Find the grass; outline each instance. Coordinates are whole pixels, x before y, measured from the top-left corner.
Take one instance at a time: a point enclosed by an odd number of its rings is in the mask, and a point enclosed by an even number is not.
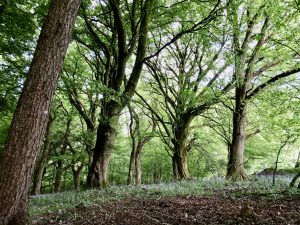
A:
[[[219,178],[217,179],[201,180],[195,179],[165,183],[145,185],[140,187],[132,186],[113,186],[109,188],[101,190],[95,189],[78,192],[72,191],[55,194],[50,194],[31,197],[30,202],[30,209],[31,215],[36,215],[60,211],[78,206],[82,206],[87,207],[92,205],[106,202],[117,201],[128,198],[161,198],[171,196],[181,196],[194,195],[211,196],[217,193],[225,196],[266,195],[272,197],[281,197],[283,192],[285,194],[299,194],[299,190],[288,188],[289,182],[289,178],[282,176],[277,176],[276,185],[272,187],[272,181],[271,177],[263,178],[256,178],[250,181],[234,182],[227,181]]]

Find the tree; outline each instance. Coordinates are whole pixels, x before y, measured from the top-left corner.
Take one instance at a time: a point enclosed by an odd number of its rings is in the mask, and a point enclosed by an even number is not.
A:
[[[30,224],[27,212],[28,191],[31,183],[36,160],[39,153],[45,132],[49,117],[49,112],[51,101],[69,43],[71,31],[74,24],[77,12],[80,4],[80,0],[66,0],[68,1],[53,0],[50,5],[49,11],[43,26],[29,71],[27,79],[20,97],[17,106],[5,146],[3,155],[0,162],[0,212],[1,224],[18,225]]]
[[[221,56],[227,53],[224,47],[226,40],[225,29],[221,31],[223,35],[221,40],[217,40],[212,37],[203,29],[201,34],[195,34],[185,38],[167,47],[163,57],[158,57],[146,63],[147,67],[155,82],[150,80],[148,84],[151,88],[149,91],[153,93],[157,107],[153,107],[139,94],[145,105],[153,114],[160,125],[161,137],[169,150],[172,161],[174,179],[183,179],[189,177],[188,164],[188,155],[193,146],[194,139],[190,134],[190,127],[193,120],[219,101],[222,96],[232,88],[232,80],[226,81],[226,74],[229,63],[222,64],[220,61]]]
[[[156,128],[156,122],[153,117],[152,115],[151,117],[151,121],[149,121],[149,126],[145,129],[142,128],[143,124],[140,118],[140,114],[137,114],[136,110],[130,105],[128,106],[130,117],[129,131],[132,143],[131,155],[130,156],[129,169],[127,181],[127,185],[132,184],[133,179],[133,175],[135,177],[135,181],[134,179],[136,185],[141,185],[142,179],[141,157],[144,146],[154,137],[154,133]]]
[[[54,188],[54,192],[60,192],[61,190],[62,176],[65,170],[70,166],[66,165],[65,167],[64,162],[64,160],[63,159],[66,154],[70,144],[69,140],[71,123],[72,123],[72,118],[68,118],[66,129],[63,134],[60,141],[58,146],[54,150],[57,159],[55,163],[55,171]]]
[[[101,93],[98,87],[100,79],[99,70],[95,70],[93,66],[93,62],[86,57],[89,53],[89,52],[77,45],[76,48],[69,52],[64,67],[64,72],[62,77],[63,83],[60,89],[63,95],[66,95],[70,103],[76,110],[84,122],[86,126],[86,136],[84,139],[85,151],[90,155],[89,164],[91,164],[92,160],[92,155],[93,145],[95,137],[96,125],[96,116],[99,111]]]
[[[300,71],[299,65],[294,61],[295,57],[295,52],[291,46],[295,44],[295,39],[286,33],[286,24],[280,24],[281,18],[276,15],[282,13],[282,3],[276,1],[273,5],[262,3],[255,5],[248,5],[249,3],[244,3],[236,1],[229,10],[232,27],[232,46],[235,57],[234,73],[235,85],[235,106],[233,112],[232,128],[233,127],[231,144],[229,154],[226,179],[248,179],[244,169],[244,155],[246,136],[245,132],[246,124],[246,114],[247,102],[268,85],[278,80],[294,74]],[[290,40],[290,47],[281,43],[280,39],[285,39]],[[295,22],[293,19],[289,21],[290,26],[294,26]],[[279,29],[283,29],[281,34],[277,33]],[[292,10],[290,15],[286,15],[287,20],[293,12]]]
[[[177,11],[182,5],[185,9],[189,5],[184,2],[172,4],[168,2],[163,2],[161,6],[159,1],[148,0],[146,1],[122,1],[110,0],[108,1],[101,1],[96,8],[103,12],[100,16],[97,10],[95,11],[93,6],[84,6],[82,10],[82,18],[87,31],[86,33],[81,29],[76,30],[74,38],[83,46],[90,50],[90,54],[88,60],[94,63],[95,70],[100,77],[101,85],[98,86],[106,87],[101,100],[101,109],[95,147],[93,151],[93,159],[89,169],[87,180],[87,186],[92,187],[100,186],[105,188],[108,184],[107,175],[107,171],[115,142],[116,130],[120,115],[123,109],[127,106],[135,92],[142,70],[143,64],[148,60],[160,54],[161,51],[184,35],[195,31],[201,27],[207,25],[217,14],[221,6],[221,1],[218,0],[211,3],[203,3],[209,10],[202,10],[201,19],[197,19],[189,22],[185,29],[181,30],[169,39],[165,39],[160,46],[153,45],[151,41],[147,44],[149,31],[159,35],[158,29],[162,26],[169,28],[176,24],[176,19],[170,9]],[[150,29],[150,20],[152,14],[163,16],[164,20],[155,20],[157,27]],[[147,56],[146,52],[148,47],[153,51]]]
[[[264,149],[264,151],[257,151],[257,150],[249,152],[247,148],[248,155],[251,154],[252,156],[259,155],[263,156],[263,161],[257,162],[261,165],[260,170],[271,167],[270,171],[274,170],[273,175],[277,168],[282,169],[291,168],[297,165],[297,157],[299,153],[298,145],[299,131],[299,81],[295,75],[286,79],[282,80],[270,86],[264,91],[258,94],[250,103],[249,117],[256,118],[262,131],[261,134],[262,139],[256,149]],[[270,165],[268,166],[262,167],[264,163]],[[276,161],[274,167],[274,162],[272,161]],[[295,173],[298,170],[294,170]],[[283,157],[280,156],[282,153]]]
[[[82,19],[87,31],[83,33],[80,29],[76,31],[74,37],[81,45],[89,50],[92,57],[86,57],[87,61],[93,63],[93,67],[99,83],[98,87],[105,87],[105,91],[101,99],[101,109],[96,141],[87,178],[87,187],[106,187],[108,183],[107,177],[109,164],[116,136],[116,129],[121,111],[126,107],[127,103],[133,95],[141,72],[144,58],[146,53],[148,29],[154,0],[148,0],[144,2],[136,1],[130,3],[123,1],[110,0],[106,2],[99,2],[98,8],[105,13],[95,20],[92,11],[87,5],[83,5],[81,12]],[[131,72],[129,77],[125,76],[125,70],[128,65],[128,60],[136,49],[136,58]],[[124,21],[130,20],[129,25]]]
[[[54,100],[52,104],[52,112],[57,118],[53,125],[51,145],[51,153],[48,159],[44,159],[48,162],[47,170],[44,171],[45,178],[43,183],[46,184],[47,177],[50,178],[48,185],[54,188],[48,189],[44,185],[44,192],[52,190],[57,193],[63,189],[69,189],[73,187],[78,191],[80,188],[80,180],[82,172],[88,161],[88,155],[86,151],[86,145],[89,141],[89,135],[86,134],[86,129],[82,117],[77,113],[68,100],[68,96],[64,96],[59,87],[56,92]],[[71,176],[71,170],[73,176]],[[71,180],[73,177],[73,183]]]

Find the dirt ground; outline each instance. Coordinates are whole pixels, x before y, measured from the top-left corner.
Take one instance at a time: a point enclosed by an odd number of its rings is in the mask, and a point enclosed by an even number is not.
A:
[[[289,196],[278,198],[273,198],[262,196],[239,197],[218,195],[209,197],[197,196],[174,197],[150,199],[137,199],[131,198],[116,202],[104,203],[99,205],[85,206],[81,203],[73,209],[52,214],[36,216],[33,220],[33,224],[38,225],[52,224],[97,225],[170,225],[215,224],[243,224],[247,225],[254,224],[271,224],[300,225],[300,196]]]

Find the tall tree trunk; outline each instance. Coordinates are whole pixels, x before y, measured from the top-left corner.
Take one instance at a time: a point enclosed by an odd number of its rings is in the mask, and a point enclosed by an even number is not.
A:
[[[85,148],[85,150],[88,154],[88,167],[91,167],[93,159],[93,148],[94,144],[92,144],[92,140],[91,142],[86,143]],[[93,137],[97,136],[95,134],[95,130],[97,129],[94,129],[92,130],[88,128],[87,130],[89,134],[93,136]],[[93,140],[94,142],[94,137]]]
[[[141,165],[141,158],[142,150],[145,144],[149,142],[150,141],[152,137],[150,136],[143,138],[138,141],[136,148],[134,157],[135,165],[135,181],[136,185],[141,185],[142,172]],[[153,131],[155,128],[155,124],[153,127]]]
[[[141,156],[144,145],[150,141],[152,137],[150,136],[148,136],[143,138],[139,137],[137,144],[134,144],[131,154],[130,159],[129,173],[128,180],[129,181],[133,182],[132,181],[133,176],[135,175],[135,184],[137,185],[141,185],[142,170],[141,167]],[[140,137],[140,133],[138,130],[138,134]],[[155,124],[153,129],[154,130],[155,128]],[[127,183],[130,184],[132,183]]]
[[[173,155],[172,159],[173,167],[173,175],[174,179],[179,179],[177,180],[189,178],[188,163],[188,155],[187,151],[184,150],[180,152],[174,152]]]
[[[81,181],[80,179],[81,173],[84,167],[84,165],[82,162],[79,167],[77,169],[74,167],[72,167],[73,178],[74,186],[74,187],[76,191],[80,191],[80,188],[81,184],[80,186]]]
[[[136,140],[135,135],[136,131],[139,132],[139,119],[138,117],[129,104],[128,107],[130,115],[130,123],[129,125],[130,135],[132,142],[132,147],[130,157],[128,174],[127,181],[127,185],[133,184],[132,183],[132,182],[134,174],[135,159],[136,145]],[[134,123],[135,121],[135,125],[134,127]]]
[[[130,157],[129,168],[127,180],[127,185],[133,184],[132,183],[134,174],[135,158],[135,153],[136,145],[135,147],[133,144],[131,153]]]
[[[50,115],[49,121],[47,125],[45,139],[44,144],[44,148],[39,161],[36,167],[33,179],[32,195],[37,195],[41,194],[42,182],[43,177],[44,173],[48,160],[50,152],[50,148],[51,138],[52,134],[51,129],[53,121],[53,117],[52,119]]]
[[[191,143],[188,143],[188,133],[190,124],[192,120],[192,116],[187,115],[183,114],[185,115],[181,115],[177,123],[175,123],[174,132],[174,137],[172,141],[174,146],[173,153],[172,161],[173,169],[173,175],[174,179],[184,179],[189,178],[188,163],[188,151],[192,148]]]
[[[233,118],[233,124],[232,141],[230,147],[228,164],[227,169],[226,179],[243,180],[248,178],[245,172],[244,167],[244,154],[246,135],[245,131],[246,123],[246,103],[245,99],[246,95],[246,88],[244,84],[242,87],[236,87],[236,101]]]
[[[135,160],[135,181],[136,185],[141,185],[142,176],[141,161],[141,154],[143,147],[146,142],[148,142],[149,141],[143,142],[144,141],[140,142],[139,142],[136,149],[134,158]],[[149,139],[150,141],[150,138]]]
[[[31,184],[37,157],[40,151],[48,121],[50,105],[55,88],[61,69],[69,42],[71,32],[80,3],[80,0],[52,0],[49,11],[41,32],[30,68],[29,73],[19,100],[17,106],[8,136],[0,164],[0,224],[5,225],[25,225],[30,223],[28,218],[27,211],[28,192]]]
[[[111,156],[113,149],[116,136],[116,132],[117,120],[113,121],[109,120],[110,121],[101,121],[98,127],[97,134],[96,144],[93,153],[93,159],[91,164],[89,168],[87,179],[87,186],[90,188],[96,187],[105,188],[109,186],[108,179],[108,169]]]
[[[54,186],[54,192],[56,193],[61,191],[61,185],[62,177],[64,169],[63,167],[63,163],[60,159],[57,163],[56,171],[55,175]]]
[[[121,12],[120,2],[118,1],[110,0],[109,3],[113,13],[115,27],[112,29],[115,29],[117,33],[118,45],[117,43],[118,53],[115,68],[110,71],[108,87],[114,89],[121,97],[119,102],[111,100],[107,102],[104,96],[103,102],[105,106],[102,109],[102,113],[99,126],[97,132],[97,138],[95,147],[93,153],[93,159],[89,169],[87,180],[87,187],[99,187],[104,188],[108,186],[108,168],[116,136],[116,126],[119,119],[120,113],[129,103],[135,92],[142,70],[145,59],[147,48],[148,29],[152,8],[153,0],[145,0],[143,6],[141,9],[141,15],[139,23],[139,28],[137,44],[136,51],[136,58],[130,75],[124,85],[124,80],[126,80],[125,74],[126,65],[131,54],[127,50],[127,38],[126,29],[124,25],[124,19]],[[122,93],[121,91],[123,84],[125,88]]]

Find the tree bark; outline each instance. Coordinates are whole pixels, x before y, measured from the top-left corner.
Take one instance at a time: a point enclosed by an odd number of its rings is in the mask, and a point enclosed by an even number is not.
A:
[[[193,117],[185,114],[180,116],[179,115],[179,119],[175,124],[173,131],[174,138],[172,140],[174,146],[172,159],[173,171],[173,175],[174,179],[184,179],[189,178],[188,163],[188,152],[191,148],[191,143],[188,143],[188,133],[190,124],[193,118]]]
[[[139,116],[137,114],[130,106],[128,106],[129,110],[131,119],[130,128],[130,134],[132,141],[132,149],[130,157],[129,170],[127,183],[128,185],[132,183],[133,181],[133,177],[136,179],[134,180],[136,185],[141,185],[141,178],[142,174],[141,165],[141,156],[142,150],[145,144],[149,142],[151,140],[152,136],[147,136],[147,135],[143,137],[141,133],[140,126]],[[153,119],[152,124],[152,132],[154,132],[156,125],[155,121]],[[133,125],[133,121],[135,121],[135,128]],[[137,135],[137,141],[136,139],[135,135],[136,137]]]
[[[25,225],[30,223],[27,212],[28,192],[33,176],[35,163],[40,150],[48,121],[50,104],[61,69],[69,42],[71,32],[80,3],[80,0],[52,0],[49,11],[41,32],[30,68],[29,73],[22,92],[20,96],[6,143],[3,156],[0,163],[0,224],[5,225]]]
[[[174,151],[172,159],[173,165],[173,175],[174,179],[180,180],[183,179],[189,178],[188,163],[188,156],[187,152],[183,150],[181,153],[175,152]]]
[[[133,176],[134,176],[134,172],[136,148],[136,140],[135,135],[136,131],[139,132],[138,130],[139,128],[139,119],[136,114],[131,107],[129,103],[128,107],[130,115],[130,125],[129,123],[130,136],[132,141],[132,145],[130,157],[128,174],[127,181],[127,185],[128,185],[132,184]],[[134,123],[135,121],[135,125],[134,127]]]
[[[142,177],[141,160],[141,154],[144,144],[150,140],[150,137],[149,140],[145,141],[138,142],[137,148],[136,149],[134,158],[135,160],[135,181],[136,185],[141,185]]]
[[[97,134],[97,138],[95,147],[93,151],[93,159],[90,167],[89,168],[87,179],[87,187],[91,188],[97,187],[104,188],[108,187],[109,184],[108,179],[108,169],[111,156],[116,136],[116,128],[118,120],[114,121],[101,121],[98,127]]]
[[[227,169],[226,179],[241,180],[247,179],[248,177],[245,172],[244,167],[244,152],[246,137],[245,126],[246,128],[246,103],[245,99],[246,95],[246,86],[242,85],[241,87],[236,87],[236,92],[235,97],[236,101],[235,106],[233,118],[233,122],[232,141],[230,147],[228,164]]]
[[[57,163],[56,171],[55,175],[54,186],[54,192],[57,193],[61,191],[61,182],[64,169],[63,167],[63,163],[60,159]]]
[[[132,183],[134,175],[135,157],[135,151],[136,147],[134,144],[132,147],[131,156],[130,154],[129,168],[127,180],[127,185],[133,184]]]
[[[46,131],[46,135],[44,143],[44,148],[42,153],[40,157],[40,160],[37,165],[35,171],[33,178],[33,182],[32,195],[37,195],[41,194],[42,182],[44,173],[48,160],[48,159],[50,152],[50,146],[52,133],[51,129],[53,121],[53,120],[50,115],[49,121],[47,125]]]
[[[74,182],[74,187],[76,191],[80,191],[81,185],[81,181],[80,179],[81,173],[84,167],[84,166],[83,162],[77,169],[73,167],[72,169]]]

